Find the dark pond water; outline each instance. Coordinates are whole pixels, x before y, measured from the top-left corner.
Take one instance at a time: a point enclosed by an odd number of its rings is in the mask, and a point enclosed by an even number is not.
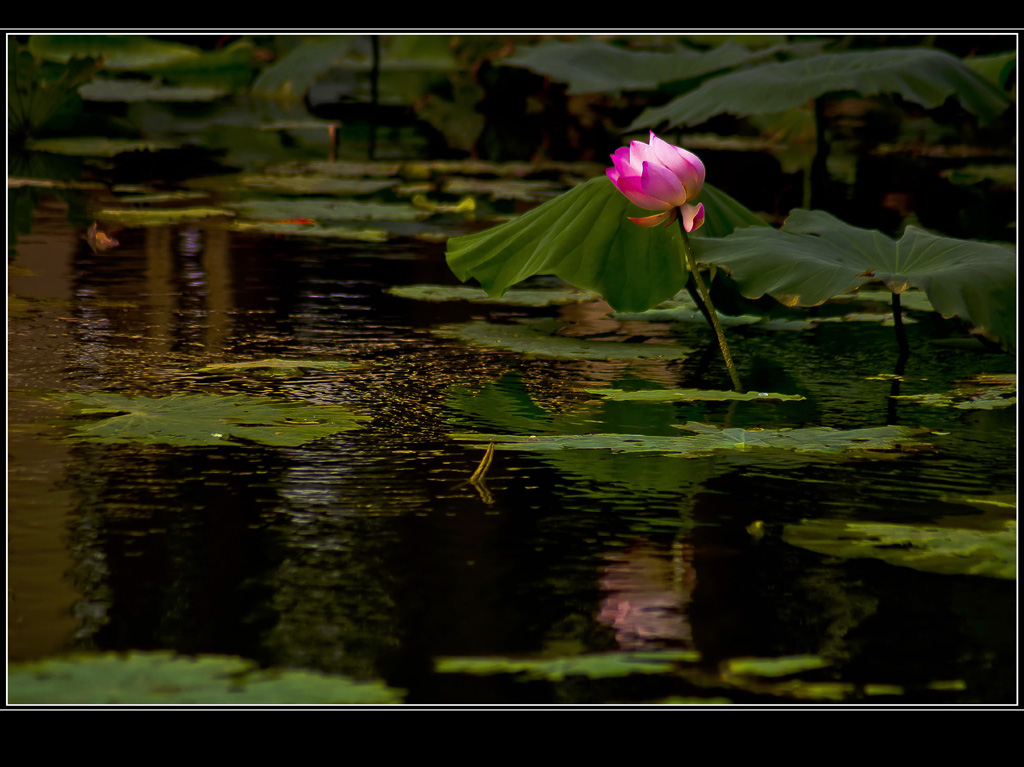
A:
[[[9,320],[10,657],[17,662],[71,650],[169,650],[244,656],[262,664],[377,678],[406,691],[408,703],[605,703],[717,697],[739,702],[1008,702],[1015,696],[1015,580],[926,572],[873,559],[831,557],[789,543],[787,530],[810,518],[929,526],[941,519],[984,530],[992,518],[970,500],[1015,492],[1015,409],[963,410],[890,402],[893,331],[877,322],[819,324],[814,331],[734,330],[729,337],[749,389],[805,394],[802,402],[658,404],[596,401],[582,390],[601,386],[729,389],[711,334],[699,324],[615,322],[598,303],[543,309],[408,300],[385,292],[394,284],[451,284],[440,244],[311,245],[295,239],[245,236],[191,225],[123,231],[115,252],[92,255],[58,203],[44,198],[11,263],[10,290],[21,300]],[[155,397],[179,393],[247,394],[346,406],[371,418],[364,427],[295,448],[246,444],[205,447],[67,442],[70,426],[47,394],[64,390]],[[466,484],[481,458],[479,447],[450,439],[452,432],[528,433],[533,428],[664,435],[693,420],[721,427],[874,427],[890,422],[930,428],[929,450],[842,459],[726,451],[697,459],[604,451],[498,452],[482,485]],[[431,333],[438,324],[527,316],[562,317],[576,335],[669,338],[695,351],[682,362],[562,360],[473,347]],[[693,674],[550,682],[433,672],[440,657],[552,657],[665,648],[699,651]],[[946,391],[970,374],[1013,371],[1013,358],[942,340],[962,338],[959,327],[918,312],[902,394]],[[828,664],[795,693],[762,681],[730,682],[717,671],[733,658],[823,657]],[[197,373],[204,364],[271,358],[366,362],[342,371]]]
[[[407,704],[1007,704],[1017,700],[1016,457],[1015,357],[982,346],[957,319],[943,319],[907,294],[904,305],[911,355],[897,377],[897,341],[884,297],[864,293],[768,322],[727,326],[743,389],[803,399],[638,401],[601,396],[601,390],[690,389],[728,393],[731,382],[707,324],[665,315],[621,316],[594,297],[546,306],[413,298],[395,288],[457,283],[445,263],[445,239],[493,225],[603,171],[607,156],[626,140],[622,128],[684,81],[665,91],[567,92],[565,82],[502,63],[515,41],[447,40],[423,62],[409,40],[383,40],[385,69],[354,64],[353,50],[329,41],[305,101],[283,99],[264,79],[299,42],[265,38],[237,61],[241,78],[228,96],[168,95],[159,81],[175,70],[107,71],[54,133],[74,138],[10,154],[8,219],[8,652],[11,663],[114,652],[232,656],[271,670],[301,670],[386,684]],[[795,207],[814,207],[895,238],[911,223],[954,237],[988,241],[1015,240],[1016,188],[1013,109],[985,129],[953,99],[932,111],[892,95],[863,100],[842,92],[763,123],[718,114],[694,132],[664,134],[701,154],[711,183],[778,226]],[[138,404],[175,395],[212,407],[231,395],[333,409],[358,418],[316,440],[249,439],[208,414],[157,413]],[[84,430],[111,428],[113,412],[73,409],[73,395],[103,395],[135,413],[134,438],[123,442],[83,440]],[[714,428],[717,449],[688,455],[635,451],[643,438],[683,437]],[[148,208],[233,204],[241,225],[201,212],[176,221],[121,218]],[[904,429],[878,449],[823,450],[848,430]],[[549,353],[550,338],[645,350],[630,357]],[[606,435],[599,448],[537,450],[545,438]],[[290,431],[323,426],[306,410],[284,424],[272,416],[255,428]],[[147,139],[146,152],[80,138],[90,132]],[[119,246],[90,249],[85,231],[97,219]],[[405,205],[384,214],[333,208],[352,200]],[[184,445],[151,436],[175,428],[197,434],[208,444]],[[219,42],[203,40],[213,66],[234,71]],[[504,344],[471,344],[469,331],[504,332]],[[789,435],[802,449],[766,449],[752,444]],[[36,41],[36,58],[63,52],[60,40]],[[523,288],[566,289],[553,277],[535,277]],[[340,228],[317,237],[304,230],[314,219]],[[273,98],[247,98],[257,75]],[[134,89],[142,83],[166,94],[161,102]],[[195,197],[138,198],[186,190]],[[985,39],[979,53],[1005,50]]]

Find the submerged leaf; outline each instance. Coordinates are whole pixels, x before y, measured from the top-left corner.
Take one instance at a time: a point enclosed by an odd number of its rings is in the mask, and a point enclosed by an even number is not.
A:
[[[633,652],[619,652],[544,659],[520,659],[500,657],[450,657],[436,659],[436,669],[438,673],[463,673],[481,675],[508,674],[526,674],[528,678],[533,678],[559,681],[571,676],[584,676],[592,678],[622,677],[637,674],[664,674],[673,671],[677,663],[697,663],[701,655],[695,651],[677,651]]]
[[[745,392],[700,390],[694,389],[636,390],[627,391],[613,388],[584,389],[588,393],[615,400],[663,402],[680,401],[719,401],[730,400],[753,401],[785,401],[804,400],[805,396],[762,392]]]
[[[691,349],[673,344],[655,344],[602,341],[592,341],[551,334],[561,325],[555,321],[539,319],[501,325],[483,321],[478,321],[457,325],[447,325],[436,328],[432,332],[442,337],[457,339],[472,345],[503,348],[529,355],[552,357],[597,360],[626,359],[660,359],[679,360],[691,353]]]
[[[109,442],[140,442],[192,446],[257,443],[280,446],[295,446],[343,431],[354,429],[367,417],[354,415],[342,406],[318,406],[305,403],[285,402],[240,395],[226,396],[209,394],[175,395],[155,399],[147,397],[129,398],[114,394],[68,394],[63,397],[75,406],[81,415],[110,415],[75,428],[74,437],[90,441]]]

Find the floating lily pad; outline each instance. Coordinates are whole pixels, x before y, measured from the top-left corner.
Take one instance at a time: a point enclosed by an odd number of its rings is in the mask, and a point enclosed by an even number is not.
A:
[[[754,401],[793,401],[806,399],[801,395],[795,395],[761,392],[750,392],[718,391],[691,389],[637,390],[629,391],[611,388],[602,388],[598,389],[584,389],[588,393],[615,400],[662,402],[681,401],[723,401],[727,400]]]
[[[781,430],[728,428],[720,430],[713,426],[689,421],[683,428],[696,434],[693,436],[673,437],[630,434],[541,435],[515,436],[492,434],[452,434],[452,438],[461,441],[493,443],[497,449],[544,451],[572,450],[610,450],[614,452],[651,452],[690,457],[695,457],[722,450],[772,449],[797,453],[838,453],[848,451],[889,451],[924,446],[912,440],[924,430],[898,426],[890,426],[843,431],[826,427]]]
[[[255,370],[260,371],[296,372],[307,369],[333,371],[359,367],[361,363],[345,361],[289,360],[270,358],[268,359],[228,363],[216,363],[201,368],[196,372],[226,372]]]
[[[87,101],[108,102],[138,102],[143,101],[166,102],[195,102],[210,101],[228,95],[229,91],[222,89],[206,87],[183,87],[167,86],[152,82],[100,79],[84,85],[79,89],[80,96]]]
[[[390,204],[330,199],[304,198],[306,199],[251,200],[226,204],[245,218],[257,219],[284,220],[300,218],[315,219],[321,221],[388,220],[391,221],[416,221],[428,218],[432,213],[409,204],[395,203]]]
[[[216,186],[224,187],[269,190],[284,193],[305,195],[312,194],[339,194],[356,195],[371,194],[399,184],[399,179],[340,178],[326,175],[257,175],[251,174],[222,179]]]
[[[105,222],[110,222],[130,227],[163,226],[186,221],[193,221],[216,217],[232,217],[236,214],[230,209],[211,207],[179,207],[177,208],[129,208],[117,209],[111,208],[95,211],[94,217]]]
[[[595,679],[628,676],[636,674],[664,674],[672,671],[678,663],[697,663],[701,655],[695,651],[664,651],[660,652],[619,652],[544,659],[519,659],[499,657],[450,657],[437,659],[435,668],[438,673],[462,673],[478,675],[513,674],[525,674],[527,678],[559,681],[571,676],[584,676]]]
[[[361,682],[343,676],[293,670],[259,670],[253,662],[230,656],[177,656],[169,652],[135,652],[127,654],[78,655],[10,666],[8,670],[8,701],[13,704],[242,704],[335,703],[358,704],[401,703],[404,693],[376,681]]]
[[[124,443],[129,442],[160,443],[184,446],[201,446],[255,443],[279,446],[296,446],[340,432],[357,428],[367,417],[354,415],[342,406],[320,406],[303,403],[277,401],[241,395],[224,396],[211,394],[175,395],[159,398],[140,397],[129,398],[114,394],[63,394],[80,415],[109,415],[105,418],[75,427],[74,437],[90,441]]]
[[[148,140],[115,139],[100,137],[75,137],[71,138],[56,138],[32,140],[27,143],[28,148],[38,151],[75,156],[98,157],[112,157],[122,153],[144,151],[159,151],[179,148],[179,144],[166,141]]]
[[[691,353],[691,349],[673,344],[662,345],[604,341],[588,341],[550,334],[560,325],[555,321],[540,319],[501,325],[480,321],[457,325],[446,325],[432,330],[439,336],[458,339],[472,345],[503,348],[529,355],[551,357],[599,360],[615,360],[658,359],[679,360]]]
[[[390,236],[386,230],[374,228],[358,228],[338,226],[320,226],[301,223],[270,221],[251,221],[233,220],[224,225],[228,230],[242,232],[259,232],[280,235],[287,235],[308,237],[332,238],[364,242],[386,242]]]
[[[407,285],[388,288],[387,292],[402,297],[416,300],[437,302],[450,301],[464,301],[478,303],[541,307],[555,305],[567,305],[595,299],[597,296],[593,293],[572,288],[561,290],[532,290],[522,289],[509,291],[499,298],[490,297],[483,289],[460,285],[455,286],[437,285]]]
[[[723,663],[723,672],[737,675],[767,677],[777,677],[786,676],[831,665],[830,661],[815,655],[799,655],[768,658],[743,657],[729,659]]]
[[[943,525],[924,525],[916,526],[832,519],[819,519],[786,526],[782,538],[790,544],[829,556],[848,558],[875,558],[891,564],[933,573],[980,575],[1013,580],[1016,576],[1016,520],[1006,520],[996,529],[969,529]]]

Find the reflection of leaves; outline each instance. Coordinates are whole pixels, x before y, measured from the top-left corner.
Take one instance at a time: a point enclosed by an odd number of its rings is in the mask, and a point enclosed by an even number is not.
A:
[[[81,655],[11,666],[8,670],[8,694],[10,703],[87,704],[236,704],[335,703],[363,704],[401,702],[403,693],[376,681],[359,682],[343,676],[292,670],[258,670],[252,662],[241,658],[225,656],[180,657],[168,652],[135,652],[128,654]]]
[[[542,319],[521,321],[513,324],[500,325],[482,321],[471,322],[459,325],[448,325],[437,328],[432,332],[442,337],[455,338],[470,344],[508,349],[524,354],[551,357],[598,360],[623,359],[663,359],[678,360],[690,353],[690,349],[676,345],[658,345],[652,344],[583,340],[550,334],[560,326],[557,322]]]
[[[446,255],[449,267],[462,282],[475,278],[490,295],[498,296],[517,283],[537,274],[554,274],[572,285],[599,293],[618,311],[643,311],[675,296],[685,286],[686,278],[680,259],[681,245],[676,227],[653,229],[630,225],[626,215],[637,215],[632,205],[605,176],[585,183],[507,223],[479,233],[450,238]],[[704,232],[711,237],[723,237],[739,226],[765,225],[757,216],[721,192],[706,184],[699,198],[707,208]]]
[[[694,238],[694,249],[698,261],[722,267],[729,272],[745,296],[755,298],[767,294],[787,305],[814,306],[841,295],[869,281],[879,281],[896,294],[915,286],[923,290],[936,310],[946,317],[959,316],[1011,350],[1015,345],[1016,323],[1016,255],[1012,248],[937,236],[910,226],[898,243],[877,231],[855,228],[821,211],[797,210],[788,218],[782,230],[750,227],[720,239]]]
[[[831,519],[805,520],[797,525],[787,525],[782,536],[787,543],[825,555],[849,558],[875,558],[891,564],[934,573],[979,575],[1009,579],[1016,578],[1016,520],[1006,520],[995,530],[971,529],[938,525],[913,526]]]
[[[712,426],[690,421],[681,428],[694,432],[695,436],[674,437],[631,434],[578,434],[514,436],[490,434],[453,434],[452,438],[460,441],[494,442],[497,449],[542,451],[577,450],[610,450],[614,452],[651,452],[690,457],[702,456],[718,450],[772,449],[802,453],[837,453],[845,451],[901,450],[904,444],[923,430],[897,426],[867,428],[845,431],[824,427],[782,430],[728,428],[720,430]]]
[[[195,446],[253,442],[281,446],[295,446],[343,431],[354,429],[365,417],[353,415],[345,408],[338,406],[318,406],[301,403],[277,401],[239,395],[176,395],[155,399],[146,397],[128,398],[119,395],[98,393],[89,395],[75,394],[63,395],[83,415],[111,414],[106,418],[76,427],[74,436],[81,439],[104,442],[140,442]]]

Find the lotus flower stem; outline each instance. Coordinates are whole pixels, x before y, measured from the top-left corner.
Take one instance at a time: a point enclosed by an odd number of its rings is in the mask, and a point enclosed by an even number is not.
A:
[[[679,222],[683,245],[684,257],[684,265],[693,277],[699,295],[718,340],[722,355],[729,373],[734,390],[741,393],[743,390],[716,311],[711,300],[709,292],[700,274],[682,219],[680,217]]]

